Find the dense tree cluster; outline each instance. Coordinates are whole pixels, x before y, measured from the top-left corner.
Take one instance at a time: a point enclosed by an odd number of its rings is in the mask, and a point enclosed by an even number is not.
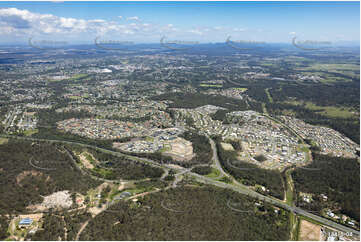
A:
[[[5,240],[9,235],[8,231],[8,227],[9,219],[4,216],[5,215],[0,215],[0,240]]]
[[[67,235],[67,239],[68,241],[73,240],[75,240],[77,233],[79,230],[82,224],[87,220],[92,218],[90,213],[87,212],[83,210],[76,210],[78,211],[67,213],[69,212],[67,212],[63,214],[65,223],[66,223]]]
[[[267,158],[265,156],[261,154],[262,155],[258,155],[254,157],[254,159],[260,162],[263,162],[267,160]]]
[[[241,161],[236,158],[236,151],[224,150],[218,137],[217,146],[218,156],[222,166],[227,172],[237,179],[239,179],[243,184],[252,186],[256,184],[262,185],[269,189],[269,195],[273,196],[282,200],[284,196],[284,186],[281,174],[278,170],[269,170],[260,168],[256,165],[245,161]]]
[[[213,120],[223,121],[221,122],[224,124],[228,124],[226,116],[230,111],[228,110],[222,109],[217,110],[215,113],[214,113],[210,115]]]
[[[316,195],[325,194],[328,198],[328,202],[326,203],[320,199],[316,199],[316,201],[310,205],[303,203],[301,199],[297,200],[299,204],[306,206],[308,210],[318,211],[324,207],[329,205],[333,208],[339,209],[343,213],[356,219],[359,221],[360,217],[360,165],[357,159],[350,159],[339,157],[335,157],[313,153],[313,162],[304,168],[296,168],[292,174],[295,186],[297,192],[311,193]]]
[[[233,148],[237,151],[242,151],[242,147],[241,140],[237,140],[231,139],[226,141],[231,144]]]
[[[279,213],[275,213],[271,205],[264,203],[261,209],[253,205],[256,201],[232,191],[209,186],[203,187],[182,187],[152,194],[139,199],[138,203],[130,202],[120,202],[111,207],[111,211],[101,213],[91,221],[81,235],[79,240],[196,240],[289,240],[289,225],[288,212],[283,210]],[[231,208],[242,210],[250,212],[237,212]]]
[[[77,192],[84,193],[91,188],[95,187],[101,183],[81,173],[65,152],[62,152],[61,147],[53,144],[41,143],[34,143],[22,141],[14,141],[10,140],[7,144],[0,145],[0,173],[2,177],[0,180],[0,192],[1,196],[0,203],[0,213],[11,214],[18,212],[23,212],[28,205],[38,203],[44,199],[40,196],[45,196],[58,191],[68,190],[72,192]]]
[[[35,234],[31,236],[29,234],[28,237],[32,239],[30,240],[37,241],[50,241],[65,240],[65,231],[66,225],[62,219],[61,214],[53,213],[46,213],[43,218],[43,226],[42,224],[43,229],[41,229],[37,230]]]
[[[212,171],[212,167],[208,166],[200,166],[193,168],[191,171],[198,174],[203,175],[207,175],[211,173]]]
[[[94,175],[99,176],[103,178],[112,180],[117,179],[134,180],[138,179],[151,178],[157,178],[161,177],[163,173],[162,169],[158,167],[154,167],[137,161],[133,159],[130,159],[124,156],[116,156],[96,150],[87,148],[86,151],[93,155],[96,160],[99,161],[95,168],[90,170]],[[84,149],[77,148],[81,151]]]
[[[190,161],[186,162],[184,162],[184,165],[188,166],[192,165],[201,164],[206,164],[211,162],[212,160],[212,154],[213,156],[211,145],[207,137],[203,135],[199,135],[198,133],[194,132],[187,131],[180,136],[189,141],[192,142],[193,151],[196,155]]]
[[[355,83],[338,83],[331,85],[320,84],[304,85],[283,85],[281,89],[273,88],[269,90],[275,102],[287,101],[289,97],[293,97],[299,100],[306,100],[314,103],[320,106],[335,106],[339,105],[355,107],[359,106],[359,95],[360,93],[359,84]]]

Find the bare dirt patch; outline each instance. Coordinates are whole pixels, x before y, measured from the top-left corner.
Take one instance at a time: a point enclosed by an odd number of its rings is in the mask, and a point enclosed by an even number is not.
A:
[[[84,154],[85,153],[83,153],[79,155],[80,160],[83,165],[88,169],[93,169],[94,167],[93,163],[92,165],[91,163],[86,157]]]
[[[8,143],[8,139],[4,138],[0,138],[0,145]]]
[[[26,177],[30,175],[30,176],[34,176],[34,177],[38,176],[42,176],[43,174],[42,172],[34,170],[30,170],[28,171],[24,171],[19,174],[18,175],[16,178],[17,183],[20,187],[21,185],[21,181],[26,178]],[[49,176],[48,178],[50,179]]]
[[[179,165],[172,164],[168,164],[168,167],[170,167],[174,169],[183,169],[185,168]]]
[[[91,213],[92,217],[94,217],[105,210],[106,210],[107,206],[108,205],[104,204],[99,208],[100,207],[92,207],[88,209],[88,212]]]
[[[229,151],[233,151],[234,149],[232,145],[228,143],[223,143],[222,141],[221,145],[223,149]]]
[[[67,191],[60,191],[52,194],[48,196],[45,196],[43,201],[41,204],[31,205],[27,207],[29,209],[39,211],[44,211],[49,209],[50,208],[69,208],[73,203],[71,196],[71,194]]]
[[[121,183],[118,188],[118,191],[122,191],[125,187],[125,183],[121,182]]]
[[[299,240],[304,241],[320,241],[321,231],[321,226],[311,223],[305,220],[302,220],[301,219]]]
[[[110,186],[110,184],[106,182],[105,182],[101,184],[94,190],[98,191],[98,193],[101,193],[103,189],[109,186]]]
[[[166,143],[171,146],[171,150],[164,152],[165,155],[169,155],[175,159],[178,160],[183,161],[187,161],[193,158],[194,156],[192,143],[191,142],[179,137],[175,139]]]

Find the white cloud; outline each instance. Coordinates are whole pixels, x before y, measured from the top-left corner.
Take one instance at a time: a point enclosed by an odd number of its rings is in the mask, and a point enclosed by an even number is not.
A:
[[[238,32],[243,32],[247,30],[246,28],[234,28],[233,31]]]
[[[137,16],[132,16],[134,17],[128,17],[127,20],[133,20],[138,21],[141,19]]]
[[[62,38],[73,38],[77,39],[92,38],[92,36],[101,34],[102,35],[109,33],[109,35],[123,35],[137,33],[141,35],[144,32],[161,32],[156,27],[151,24],[132,23],[126,24],[120,24],[114,21],[108,21],[101,19],[91,19],[89,20],[73,18],[68,18],[60,16],[56,16],[51,14],[41,14],[15,8],[0,8],[0,34],[5,35],[8,39],[12,36],[22,36],[27,39],[30,36],[39,36],[44,34],[48,35],[63,35]],[[140,20],[138,16],[128,17],[127,20]],[[121,19],[123,16],[117,16]]]
[[[104,23],[107,21],[100,19],[95,19],[93,20],[89,20],[89,23]]]
[[[113,20],[95,19],[86,19],[66,17],[49,14],[42,14],[15,8],[0,8],[0,29],[1,41],[5,41],[2,39],[12,40],[27,39],[32,36],[35,38],[51,38],[70,41],[73,40],[83,40],[87,42],[94,40],[95,37],[99,36],[104,39],[119,39],[132,41],[136,42],[137,40],[146,41],[153,41],[163,35],[176,39],[191,38],[196,38],[211,39],[215,36],[223,36],[222,33],[224,34],[232,32],[232,29],[228,29],[224,26],[194,26],[190,29],[184,29],[169,23],[162,24],[150,23],[143,23],[138,16],[128,17],[117,16],[116,18],[129,20],[129,22],[122,22],[122,24],[118,21]],[[244,31],[241,29],[234,29],[240,31]]]
[[[289,32],[289,35],[296,35],[296,32]]]
[[[189,31],[187,31],[193,34],[202,35],[204,35],[202,34],[204,33],[199,30],[194,29]]]

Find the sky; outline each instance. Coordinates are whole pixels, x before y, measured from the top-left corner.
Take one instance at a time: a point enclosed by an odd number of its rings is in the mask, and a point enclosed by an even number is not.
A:
[[[96,38],[101,41],[127,41],[137,43],[159,43],[159,40],[184,42],[195,41],[201,43],[225,42],[227,38],[234,41],[259,41],[272,43],[277,42],[289,43],[294,36],[301,40],[324,41],[360,41],[360,2],[354,2],[0,2],[0,43],[26,43],[30,39],[40,41],[46,40],[53,41],[63,41],[69,43],[93,43]]]

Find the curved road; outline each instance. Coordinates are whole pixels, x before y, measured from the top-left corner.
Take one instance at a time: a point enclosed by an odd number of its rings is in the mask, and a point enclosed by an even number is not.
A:
[[[233,179],[229,174],[224,171],[219,161],[219,160],[215,143],[212,139],[208,137],[213,151],[213,156],[215,160],[216,167],[220,170],[221,173],[230,178],[231,178],[236,185],[228,184],[222,182],[216,181],[213,179],[202,176],[195,173],[189,172],[188,174],[193,176],[197,178],[198,180],[217,186],[231,189],[238,192],[270,203],[294,213],[300,215],[310,218],[316,221],[329,226],[337,229],[344,232],[351,232],[354,234],[360,235],[360,232],[351,228],[342,225],[335,222],[311,213],[297,207],[288,205],[287,203],[282,201],[275,198],[265,196],[254,191],[250,189],[244,185],[239,183]]]
[[[342,225],[322,217],[313,214],[301,209],[297,207],[291,206],[284,202],[275,198],[265,196],[254,191],[239,183],[234,181],[236,185],[224,183],[192,172],[188,169],[184,168],[175,168],[166,164],[162,165],[148,159],[135,157],[123,154],[123,153],[112,151],[94,146],[69,141],[53,140],[31,138],[25,137],[6,135],[0,135],[0,137],[19,139],[35,141],[51,142],[56,143],[61,143],[75,145],[79,145],[84,147],[91,148],[116,156],[121,157],[127,157],[134,160],[143,162],[150,165],[162,168],[168,168],[180,171],[181,172],[187,173],[187,175],[195,178],[199,181],[204,183],[213,185],[224,188],[230,189],[245,195],[270,203],[274,205],[285,209],[296,214],[306,217],[323,224],[334,228],[347,233],[352,233],[360,236],[360,232],[356,230]],[[214,141],[211,139],[209,139],[211,143],[216,165],[219,169],[221,173],[228,177],[231,177],[223,170],[218,158],[217,151]]]

